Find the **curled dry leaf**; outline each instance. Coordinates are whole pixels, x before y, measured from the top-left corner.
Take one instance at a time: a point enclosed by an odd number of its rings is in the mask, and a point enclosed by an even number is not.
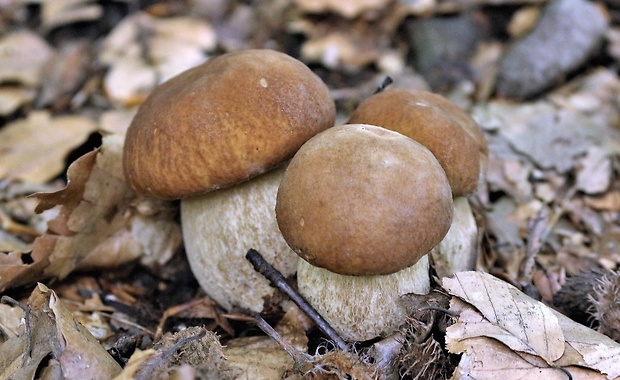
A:
[[[35,240],[31,256],[32,264],[20,263],[21,254],[10,254],[3,258],[5,262],[0,265],[0,272],[5,271],[12,275],[0,279],[0,290],[36,280],[53,277],[63,278],[74,270],[115,267],[139,259],[145,265],[164,264],[172,255],[181,242],[180,226],[174,220],[176,210],[170,203],[138,197],[125,182],[121,161],[123,136],[111,135],[104,137],[101,149],[84,155],[70,166],[68,171],[69,183],[65,189],[51,193],[39,193],[34,195],[40,202],[37,208],[37,213],[53,207],[59,207],[58,216],[48,223],[49,231]]]
[[[530,298],[512,286],[488,274],[480,272],[460,272],[453,278],[443,280],[443,287],[455,297],[451,303],[451,310],[460,313],[457,322],[448,328],[446,338],[447,346],[450,352],[464,354],[453,378],[469,376],[480,379],[499,378],[504,373],[511,378],[540,378],[541,374],[550,378],[566,378],[566,371],[570,372],[573,378],[616,378],[620,376],[620,345],[609,338],[571,320],[567,317]]]
[[[69,310],[63,305],[54,292],[40,283],[32,293],[28,301],[29,318],[27,319],[28,325],[22,325],[19,335],[8,340],[0,346],[0,354],[3,360],[0,366],[0,378],[34,378],[35,372],[39,371],[41,366],[46,364],[44,360],[48,355],[52,358],[49,365],[54,365],[63,377],[67,379],[110,379],[122,370],[118,364],[81,324],[74,320]]]
[[[5,126],[0,132],[0,178],[16,179],[32,183],[44,183],[55,177],[64,170],[64,161],[69,152],[82,144],[97,127],[96,123],[91,119],[81,116],[63,116],[52,118],[48,111],[32,111],[26,119],[20,119]]]

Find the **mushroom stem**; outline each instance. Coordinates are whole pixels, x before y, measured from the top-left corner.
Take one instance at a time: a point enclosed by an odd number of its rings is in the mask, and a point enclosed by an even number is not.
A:
[[[472,270],[474,269],[477,257],[478,227],[467,198],[465,197],[456,197],[453,202],[454,208],[452,223],[448,232],[444,238],[437,246],[433,248],[429,254],[432,266],[440,278],[452,276],[456,272]]]
[[[361,276],[350,276],[337,274],[322,268],[316,267],[303,260],[299,260],[297,274],[299,291],[317,310],[334,329],[347,341],[363,341],[388,334],[392,332],[406,320],[407,312],[399,301],[400,296],[407,293],[426,294],[430,289],[429,264],[428,257],[426,254],[414,265],[389,275]]]
[[[276,287],[284,292],[318,327],[325,334],[334,341],[335,345],[340,349],[344,351],[348,351],[348,345],[336,331],[329,324],[293,287],[289,285],[285,278],[281,273],[265,260],[259,252],[251,248],[246,254],[246,258],[253,266],[256,270],[264,276]]]
[[[298,257],[286,244],[278,229],[274,211],[278,186],[284,171],[284,166],[237,185],[198,196],[181,200],[181,217],[186,253],[193,272],[205,292],[227,310],[237,307],[255,312],[262,312],[265,303],[274,295],[274,289],[265,278],[256,272],[244,257],[245,252],[253,246],[265,253],[266,259],[287,277],[295,273]]]

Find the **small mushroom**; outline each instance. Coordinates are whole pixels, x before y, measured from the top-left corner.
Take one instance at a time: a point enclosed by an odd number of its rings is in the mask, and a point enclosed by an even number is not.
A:
[[[305,141],[319,132],[334,125],[335,106],[324,83],[303,63],[285,54],[268,50],[245,50],[216,57],[167,81],[156,88],[137,112],[126,134],[123,163],[126,178],[135,191],[144,195],[168,199],[181,199],[181,218],[186,252],[193,272],[203,289],[222,306],[228,310],[238,307],[260,312],[274,291],[243,257],[249,248],[260,250],[271,263],[286,276],[294,273],[297,259],[280,236],[275,219],[274,211],[277,188],[284,169],[283,165]]]
[[[288,245],[304,259],[299,261],[297,276],[299,291],[347,341],[363,341],[391,332],[405,320],[406,312],[397,299],[404,293],[428,293],[430,284],[426,254],[443,239],[450,226],[453,208],[451,192],[446,174],[431,152],[422,145],[396,132],[372,125],[345,125],[331,128],[315,136],[302,146],[291,161],[284,175],[277,194],[276,213],[278,225]]]
[[[349,123],[363,123],[375,125],[396,131],[417,141],[428,148],[436,157],[446,172],[452,188],[452,192],[455,197],[471,195],[483,179],[486,163],[487,147],[482,133],[476,122],[464,111],[440,95],[420,90],[400,89],[387,89],[368,98],[359,105],[350,118]]]
[[[446,237],[430,254],[431,263],[440,277],[449,276],[459,271],[472,270],[475,265],[478,230],[477,225],[466,197],[474,193],[479,185],[485,181],[488,150],[482,131],[472,117],[447,99],[440,95],[420,90],[400,89],[389,89],[372,96],[360,104],[351,117],[349,122],[374,124],[400,133],[417,141],[428,148],[436,157],[444,169],[451,184],[455,207],[453,223]]]

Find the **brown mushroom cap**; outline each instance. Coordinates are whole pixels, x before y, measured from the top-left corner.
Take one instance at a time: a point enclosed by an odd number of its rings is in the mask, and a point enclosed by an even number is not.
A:
[[[411,266],[438,244],[448,231],[452,216],[452,200],[450,188],[445,173],[431,152],[420,144],[396,132],[370,125],[345,125],[331,128],[315,136],[302,146],[291,161],[279,187],[276,204],[276,214],[278,225],[287,244],[309,263],[336,273],[347,275],[389,274]]]
[[[360,104],[351,117],[348,123],[364,123],[376,125],[401,133],[423,144],[434,154],[444,169],[452,187],[454,197],[472,194],[477,187],[481,172],[487,152],[485,140],[476,122],[465,112],[442,96],[425,91],[404,89],[389,89],[370,97]]]
[[[245,50],[216,57],[167,81],[156,88],[140,108],[126,134],[123,164],[126,177],[134,190],[143,195],[172,199],[201,194],[216,189],[226,187],[265,172],[291,157],[304,142],[317,133],[334,125],[335,106],[324,83],[303,63],[285,54],[268,50]]]

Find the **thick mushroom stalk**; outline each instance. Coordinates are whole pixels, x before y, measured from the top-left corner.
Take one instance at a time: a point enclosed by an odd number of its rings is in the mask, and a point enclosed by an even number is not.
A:
[[[211,192],[201,196],[186,198],[181,200],[181,216],[183,227],[183,233],[188,260],[195,276],[202,288],[225,309],[230,310],[236,305],[257,313],[262,311],[265,303],[273,296],[274,288],[269,285],[269,281],[256,272],[244,256],[248,248],[255,248],[263,254],[264,258],[285,276],[289,276],[295,273],[298,257],[288,246],[279,232],[275,217],[275,206],[277,190],[285,168],[284,166],[235,186]]]
[[[430,291],[429,264],[428,257],[424,256],[415,264],[390,275],[360,276],[347,276],[334,273],[322,268],[316,267],[303,260],[299,260],[297,271],[297,280],[300,293],[304,296],[343,338],[348,341],[364,341],[380,336],[384,336],[398,328],[406,320],[407,312],[398,300],[401,296],[408,293],[425,294]]]
[[[478,227],[467,198],[465,197],[456,197],[453,202],[454,206],[453,221],[447,234],[441,242],[429,253],[432,266],[440,278],[452,276],[455,273],[474,269],[477,256]]]

